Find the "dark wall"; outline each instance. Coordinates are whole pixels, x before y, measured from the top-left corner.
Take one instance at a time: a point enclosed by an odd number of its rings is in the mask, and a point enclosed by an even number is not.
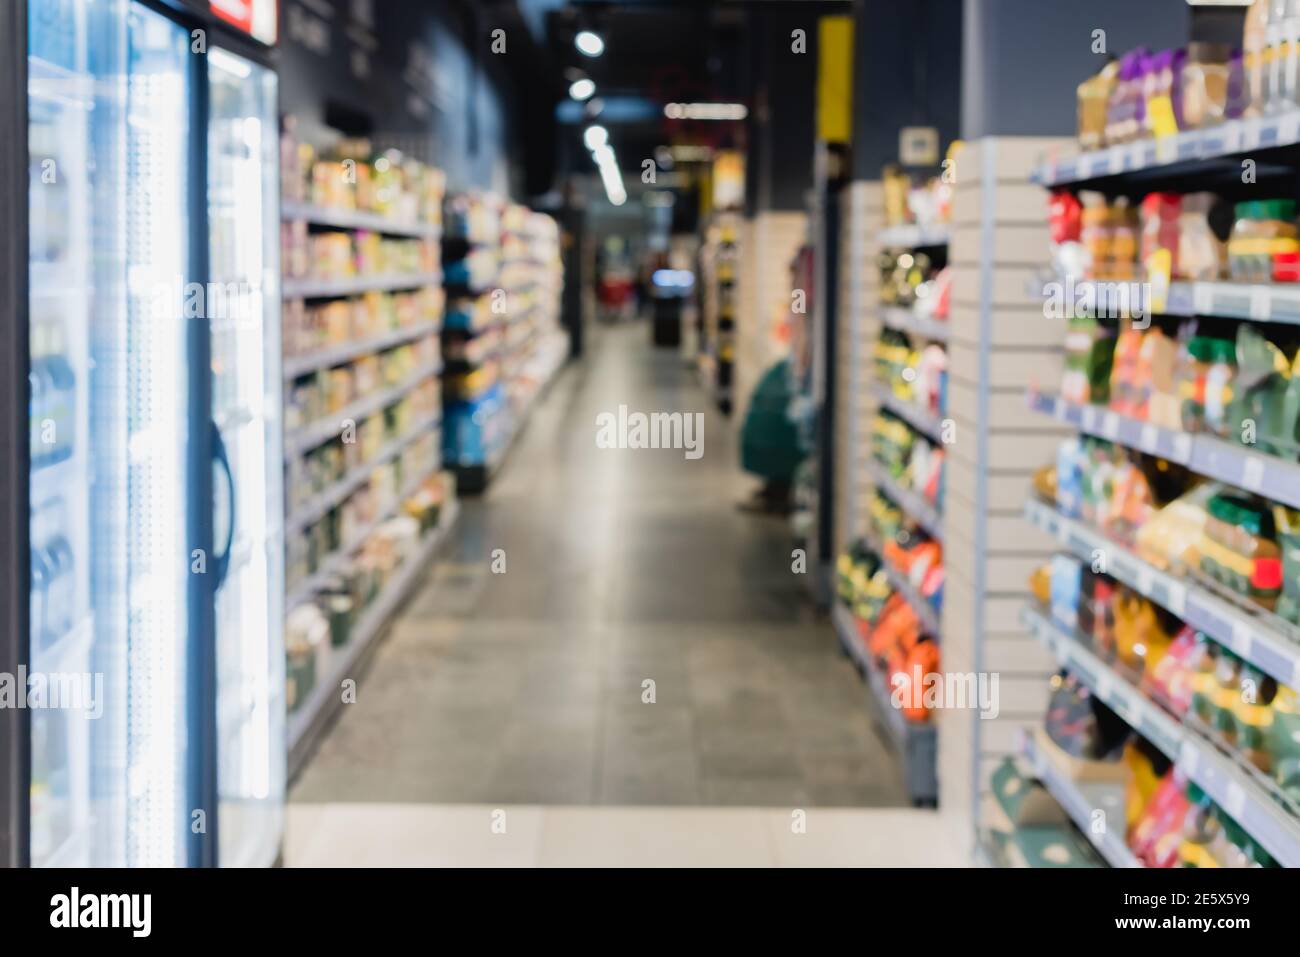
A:
[[[818,19],[835,8],[814,2],[754,8],[747,36],[754,76],[753,121],[750,125],[750,159],[747,172],[749,210],[803,210],[806,205],[806,195],[812,184],[817,64]],[[797,28],[805,30],[806,52],[793,52],[791,32]]]
[[[1056,0],[965,0],[966,35],[963,52],[962,133],[967,140],[990,135],[1072,135],[1076,130],[1077,85],[1100,68],[1107,57],[1092,52],[1093,30],[1104,29],[1107,51],[1117,56],[1138,45],[1160,48],[1182,45],[1189,39],[1190,9],[1185,0],[1089,0],[1085,3]]]
[[[853,6],[855,26],[852,174],[855,179],[878,180],[883,166],[898,160],[898,133],[905,126],[933,126],[939,130],[941,152],[959,135],[961,118],[962,44],[963,16],[962,0],[909,0],[903,4],[893,0],[856,0]],[[1038,0],[1045,4],[1066,3],[1074,0]]]
[[[280,68],[281,113],[297,116],[301,138],[320,145],[337,135],[336,130],[371,137],[378,148],[393,145],[446,170],[450,189],[487,188],[518,195],[523,170],[511,112],[510,83],[500,57],[489,52],[493,25],[474,13],[473,5],[344,0],[286,0],[282,5]],[[524,38],[507,32],[507,55],[511,42],[522,43]],[[367,8],[373,12],[370,25],[356,18],[354,11],[365,17]]]

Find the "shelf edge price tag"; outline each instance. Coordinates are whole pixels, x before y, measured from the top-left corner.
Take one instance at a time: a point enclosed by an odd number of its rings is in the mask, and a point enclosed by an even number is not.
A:
[[[1267,288],[1258,285],[1251,288],[1250,293],[1250,318],[1254,320],[1267,320],[1271,314],[1271,298]]]
[[[1186,774],[1194,778],[1199,764],[1199,753],[1194,744],[1189,739],[1183,739],[1179,751],[1178,763]]]
[[[1231,638],[1230,642],[1233,650],[1239,657],[1247,658],[1253,637],[1253,629],[1249,623],[1236,618],[1232,623]]]
[[[1244,811],[1246,803],[1246,793],[1240,784],[1235,781],[1229,781],[1224,803],[1225,808],[1233,818],[1240,820]]]
[[[1111,441],[1115,441],[1118,439],[1120,422],[1119,417],[1115,412],[1106,412],[1102,418],[1101,431],[1104,437]]]
[[[1159,439],[1159,430],[1154,424],[1148,423],[1142,427],[1140,435],[1140,444],[1143,451],[1152,454],[1157,454]]]
[[[1258,493],[1262,488],[1265,472],[1265,463],[1259,456],[1247,454],[1244,458],[1242,470],[1242,487],[1250,491]]]
[[[1190,462],[1193,437],[1190,433],[1183,432],[1175,435],[1173,443],[1174,447],[1174,455],[1177,462],[1182,463]]]

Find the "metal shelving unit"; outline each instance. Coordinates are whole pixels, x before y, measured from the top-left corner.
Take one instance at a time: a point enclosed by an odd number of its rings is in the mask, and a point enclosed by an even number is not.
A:
[[[1178,164],[1191,164],[1225,158],[1246,152],[1300,145],[1300,109],[1274,115],[1231,121],[1209,128],[1184,132],[1158,139],[1147,139],[1059,158],[1050,158],[1031,174],[1032,181],[1047,187],[1081,183],[1123,174],[1148,172]]]
[[[284,444],[286,459],[295,457],[338,436],[342,432],[346,422],[363,419],[398,401],[425,381],[438,375],[442,368],[441,363],[434,363],[424,367],[398,385],[368,395],[356,400],[334,414],[294,429],[286,430]]]
[[[459,514],[459,506],[453,501],[444,507],[437,527],[422,540],[417,550],[406,559],[375,600],[363,610],[352,630],[350,641],[344,646],[331,650],[324,674],[304,703],[288,715],[289,773],[291,778],[302,767],[315,739],[324,727],[328,718],[342,704],[338,692],[340,682],[357,671],[364,657],[374,648],[376,641],[437,553],[449,540]]]
[[[431,415],[423,418],[404,434],[386,444],[375,456],[353,468],[341,478],[292,511],[285,522],[290,531],[306,527],[323,518],[334,508],[341,504],[352,494],[368,482],[376,467],[385,464],[400,455],[405,448],[425,435],[437,432],[440,424],[440,415]]]
[[[887,471],[883,464],[873,458],[868,458],[865,465],[866,470],[877,488],[890,498],[932,538],[942,543],[943,538],[942,516],[938,509],[932,505],[921,495],[899,484]]]
[[[433,224],[401,221],[379,214],[358,210],[336,209],[295,202],[284,202],[281,208],[282,219],[286,221],[299,221],[314,225],[344,229],[363,230],[397,236],[420,238],[438,238],[442,227]]]
[[[1064,550],[1089,563],[1100,553],[1106,558],[1105,573],[1165,608],[1281,682],[1293,687],[1300,685],[1300,631],[1282,619],[1263,611],[1253,612],[1229,601],[1195,579],[1177,577],[1148,563],[1123,546],[1082,522],[1066,517],[1049,505],[1031,499],[1026,506],[1026,517],[1032,524],[1054,536]]]
[[[285,380],[292,380],[319,370],[343,364],[362,357],[391,349],[438,333],[441,325],[433,320],[402,326],[368,338],[342,343],[295,356],[286,356],[283,362]]]
[[[440,272],[361,276],[335,279],[315,278],[285,278],[282,282],[282,296],[287,299],[300,298],[306,299],[341,298],[372,292],[393,292],[439,285],[443,280]]]
[[[879,405],[901,418],[917,431],[937,444],[942,443],[942,419],[915,403],[898,398],[886,383],[875,381],[869,385],[869,391],[873,394]]]
[[[1142,864],[1126,845],[1123,832],[1124,812],[1122,796],[1112,787],[1077,782],[1062,772],[1048,757],[1041,753],[1033,736],[1023,733],[1021,741],[1021,755],[1034,774],[1105,861],[1114,868],[1142,868]],[[1116,822],[1117,827],[1107,826],[1104,831],[1096,832],[1093,826],[1094,810],[1104,811],[1106,823]]]
[[[937,754],[937,732],[934,724],[907,721],[891,701],[891,694],[885,675],[871,663],[858,641],[854,615],[838,601],[832,611],[835,630],[841,645],[862,675],[868,690],[868,696],[883,728],[904,762],[905,780],[909,796],[916,803],[934,802],[938,796],[936,764]]]
[[[1027,607],[1022,610],[1022,620],[1029,630],[1053,652],[1065,667],[1078,676],[1100,700],[1167,755],[1187,778],[1197,784],[1284,867],[1300,867],[1300,817],[1283,805],[1280,796],[1263,775],[1221,749],[1215,742],[1184,724],[1142,693],[1131,681],[1093,653],[1083,641],[1036,608]]]

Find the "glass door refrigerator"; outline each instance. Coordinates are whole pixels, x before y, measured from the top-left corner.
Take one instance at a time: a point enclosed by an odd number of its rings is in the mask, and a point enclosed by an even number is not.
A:
[[[26,674],[28,707],[0,727],[2,770],[26,783],[0,802],[11,862],[44,866],[157,866],[273,863],[279,849],[284,797],[284,745],[278,280],[276,81],[264,47],[226,28],[204,2],[169,6],[136,0],[25,0],[4,15],[27,69],[0,76],[0,101],[26,87],[22,135],[27,151],[27,276],[14,299],[25,342],[25,389],[6,405],[27,405],[22,429],[10,430],[13,457],[26,465],[27,531],[0,540],[26,573],[0,587],[20,594],[25,620],[3,657]]]

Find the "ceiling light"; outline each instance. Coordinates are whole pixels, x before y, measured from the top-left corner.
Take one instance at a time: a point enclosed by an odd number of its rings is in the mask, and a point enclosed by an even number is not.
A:
[[[605,127],[598,125],[593,125],[586,128],[583,135],[583,142],[588,149],[594,151],[608,143],[608,132]]]
[[[664,109],[665,116],[670,119],[702,120],[713,121],[743,121],[748,115],[748,107],[739,103],[668,103]]]
[[[572,99],[579,101],[586,100],[594,94],[596,87],[594,81],[588,78],[580,78],[572,83],[569,89],[569,94]]]
[[[579,52],[589,57],[599,57],[604,51],[605,45],[603,39],[597,34],[588,30],[583,30],[576,35],[575,44]]]

